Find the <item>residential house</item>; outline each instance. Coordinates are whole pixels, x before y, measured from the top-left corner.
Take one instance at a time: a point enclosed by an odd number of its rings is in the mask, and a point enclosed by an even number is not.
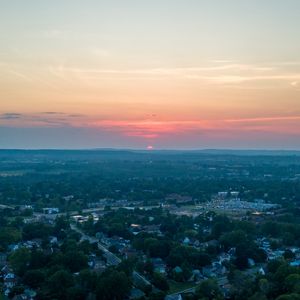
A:
[[[5,253],[0,253],[0,267],[4,267],[6,265],[7,261],[7,254]]]
[[[10,289],[14,287],[17,283],[18,280],[17,279],[16,275],[13,273],[9,273],[5,275],[3,279],[3,284],[6,289]]]
[[[135,288],[133,288],[130,292],[129,299],[131,300],[133,300],[144,299],[142,298],[146,295],[145,294],[142,290]]]
[[[160,258],[153,258],[152,261],[154,268],[154,272],[160,273],[161,274],[165,274],[167,273],[166,269],[167,269],[166,265],[162,259]]]

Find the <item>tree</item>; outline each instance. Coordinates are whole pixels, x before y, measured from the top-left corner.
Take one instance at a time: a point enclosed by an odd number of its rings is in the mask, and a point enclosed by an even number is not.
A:
[[[285,288],[290,292],[295,292],[300,294],[300,275],[298,274],[291,274],[285,278],[284,283]]]
[[[97,300],[109,300],[113,299],[117,300],[121,300],[129,293],[131,286],[130,282],[128,278],[124,272],[113,271],[109,274],[105,273],[104,274],[102,278],[101,277],[97,285],[96,290]]]
[[[155,257],[166,258],[169,254],[170,250],[170,246],[168,242],[164,240],[159,240],[152,238],[145,240],[145,246],[148,252],[151,257]]]
[[[83,270],[79,273],[78,280],[78,281],[81,287],[82,287],[86,290],[90,291],[95,290],[97,281],[97,275],[93,272],[89,271],[91,270],[85,269],[87,270]]]
[[[23,278],[23,282],[27,285],[34,289],[40,287],[45,280],[45,273],[41,270],[30,270],[26,272]]]
[[[272,260],[268,262],[267,267],[268,271],[272,273],[275,273],[282,264],[285,263],[284,260],[278,259],[274,260]]]
[[[136,266],[137,270],[141,273],[146,273],[152,275],[154,271],[154,267],[153,263],[149,260],[148,260],[144,262],[142,261],[138,262]]]
[[[205,253],[199,252],[195,253],[194,252],[191,256],[191,258],[190,262],[196,267],[203,267],[211,264],[211,259],[209,255]]]
[[[164,292],[157,292],[153,293],[150,293],[149,298],[149,300],[164,300],[166,296],[166,293]]]
[[[29,264],[29,268],[32,269],[40,269],[44,267],[48,263],[49,257],[42,252],[44,251],[38,250],[34,248],[33,250],[32,248],[31,256]]]
[[[124,259],[126,260],[122,260],[120,264],[118,265],[117,270],[121,272],[123,272],[128,276],[130,276],[132,274],[135,263],[135,260],[133,259]]]
[[[87,267],[88,266],[87,262],[88,262],[87,256],[84,255],[83,252],[75,251],[70,251],[66,253],[63,258],[63,263],[72,273],[77,272]]]
[[[5,248],[10,244],[18,242],[21,238],[21,234],[19,230],[15,228],[9,227],[2,227],[1,225],[0,236],[0,246],[4,248]]]
[[[56,217],[55,222],[55,231],[58,232],[62,230],[66,230],[70,228],[70,223],[68,219],[66,218],[68,217],[62,216],[58,216],[60,217]]]
[[[247,274],[243,272],[239,271],[234,271],[230,277],[230,281],[232,284],[231,293],[233,297],[233,299],[241,300],[246,299],[254,294],[253,290],[256,290],[256,286],[254,284],[254,280]]]
[[[68,272],[64,270],[60,270],[56,272],[49,278],[48,283],[48,285],[50,290],[50,294],[53,295],[53,298],[64,299],[65,292],[67,288],[71,287],[73,284],[73,279],[72,275]]]
[[[154,286],[163,291],[167,291],[169,290],[169,286],[168,282],[164,276],[158,273],[154,273],[153,278],[153,282],[152,282]]]
[[[286,249],[288,250],[285,250],[284,255],[283,253],[284,258],[288,260],[289,259],[294,259],[295,257],[295,253],[293,253],[290,249]]]
[[[279,223],[273,222],[266,222],[262,227],[262,233],[265,235],[273,237],[279,237],[281,233],[282,228],[281,227]]]
[[[80,243],[78,246],[78,248],[79,250],[84,252],[84,254],[88,255],[93,249],[93,244],[92,244],[87,240],[85,240],[81,242]]]
[[[15,251],[9,256],[9,262],[12,267],[16,273],[18,275],[22,276],[26,270],[27,267],[30,261],[31,255],[30,250],[29,250],[26,248],[20,248]]]
[[[197,297],[197,299],[214,300],[219,300],[224,299],[224,298],[220,289],[216,281],[212,279],[207,279],[209,280],[202,281],[198,287],[196,289],[195,294]]]
[[[217,239],[222,235],[222,233],[230,231],[233,229],[233,224],[232,224],[227,216],[217,216],[215,219],[215,224],[213,225],[212,232],[212,236]]]
[[[247,268],[248,266],[248,259],[246,255],[240,254],[242,255],[238,255],[234,261],[234,263],[238,269],[243,270]]]
[[[74,239],[65,239],[62,245],[61,246],[61,250],[65,253],[72,251],[76,251],[77,249],[77,241]]]
[[[87,299],[86,291],[79,286],[72,286],[66,290],[65,297],[66,300],[83,300]]]
[[[204,266],[210,263],[210,257],[206,254],[197,250],[193,247],[185,246],[180,245],[180,246],[171,249],[170,253],[167,259],[168,264],[173,267],[179,266],[183,264],[184,263],[188,263],[188,264],[193,266],[198,267]]]
[[[291,293],[293,294],[288,294],[282,295],[275,299],[278,300],[300,300],[300,295],[295,293]]]
[[[257,292],[252,296],[247,299],[249,300],[268,300],[266,296],[262,293]]]
[[[269,291],[271,287],[269,281],[267,279],[263,278],[261,280],[260,278],[258,285],[260,290],[263,294],[267,294]]]
[[[284,263],[280,265],[280,266],[276,271],[274,275],[274,279],[278,284],[278,285],[282,286],[282,284],[287,277],[291,274],[295,273],[295,269],[287,264],[288,263]]]
[[[52,228],[49,226],[39,222],[37,223],[32,223],[26,224],[23,228],[22,235],[24,240],[29,240],[37,238],[43,239],[48,238],[51,233],[52,235]]]
[[[249,242],[246,235],[244,231],[240,230],[236,230],[238,231],[233,231],[229,233],[227,233],[221,236],[220,240],[221,244],[226,248],[224,249],[230,249],[228,248],[246,245],[248,246],[248,242]]]

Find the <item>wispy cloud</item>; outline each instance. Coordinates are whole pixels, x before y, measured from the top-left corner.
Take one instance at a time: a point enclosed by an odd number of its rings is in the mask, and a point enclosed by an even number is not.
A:
[[[13,75],[20,79],[24,80],[31,83],[35,80],[32,77],[18,71],[14,70],[10,70],[9,72]]]
[[[62,112],[58,112],[51,111],[47,112],[43,112],[40,114],[51,115],[64,115],[66,114]]]
[[[44,78],[48,78],[45,76],[41,76],[41,74],[45,75],[44,73],[40,71],[36,73],[32,72],[32,71],[27,69],[22,66],[17,66],[15,65],[11,66],[10,64],[6,64],[2,71],[6,72],[17,79],[27,83],[28,84],[37,84],[48,87],[49,88],[54,89],[58,88],[52,82],[51,84],[51,80]]]
[[[33,113],[29,114],[29,113],[25,114],[17,113],[4,113],[0,115],[0,125],[4,126],[21,127],[45,127],[50,126],[54,127],[65,126],[72,126],[72,121],[70,120],[75,118],[70,118],[67,114],[60,112],[43,112],[41,113]]]
[[[248,118],[234,119],[230,119],[226,120],[226,122],[233,123],[244,123],[263,122],[267,122],[280,121],[299,120],[300,120],[300,115],[295,115],[297,116],[282,116],[266,117]]]
[[[285,69],[284,66],[279,66],[263,64],[247,64],[227,62],[225,63],[217,63],[196,67],[170,67],[148,68],[126,69],[85,68],[75,67],[68,67],[61,65],[56,67],[52,66],[50,70],[52,74],[64,80],[80,80],[86,83],[97,82],[97,80],[170,80],[174,79],[199,81],[203,84],[234,85],[240,85],[244,83],[259,82],[272,82],[276,86],[275,82],[286,82],[288,86],[296,87],[300,79],[300,69],[293,70]]]
[[[191,120],[169,121],[154,121],[148,120],[126,121],[105,120],[89,123],[88,126],[101,128],[103,130],[116,131],[121,132],[125,135],[151,139],[176,134],[182,135],[193,132],[224,132],[262,131],[275,132],[283,128],[288,133],[297,133],[294,125],[300,126],[300,116],[280,116],[266,117],[250,118],[230,119],[208,120]],[[294,122],[292,127],[289,122]],[[247,126],[240,126],[244,124]]]
[[[18,113],[2,113],[4,114],[0,114],[0,119],[5,120],[7,120],[18,119],[22,117],[22,114]]]

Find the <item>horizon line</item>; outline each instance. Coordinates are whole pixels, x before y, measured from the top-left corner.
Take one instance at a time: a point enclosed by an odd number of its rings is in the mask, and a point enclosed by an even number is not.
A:
[[[300,152],[300,149],[285,149],[251,148],[195,148],[191,149],[187,148],[179,149],[181,148],[155,148],[151,149],[143,148],[121,148],[117,147],[85,148],[1,148],[0,146],[0,151],[108,151],[106,150],[113,151],[134,151],[155,152],[164,151],[185,152],[208,151],[250,151],[257,152],[255,151],[268,152]]]

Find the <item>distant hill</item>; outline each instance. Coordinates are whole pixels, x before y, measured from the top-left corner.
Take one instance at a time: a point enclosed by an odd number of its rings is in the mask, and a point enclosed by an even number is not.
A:
[[[219,150],[215,149],[193,150],[153,150],[149,151],[145,150],[110,149],[70,150],[28,150],[6,149],[0,149],[0,160],[39,160],[37,161],[45,160],[123,160],[183,160],[191,160],[212,157],[219,157],[237,156],[241,157],[246,156],[254,156],[258,157],[263,156],[274,157],[278,156],[283,157],[300,157],[300,151],[278,150]]]

